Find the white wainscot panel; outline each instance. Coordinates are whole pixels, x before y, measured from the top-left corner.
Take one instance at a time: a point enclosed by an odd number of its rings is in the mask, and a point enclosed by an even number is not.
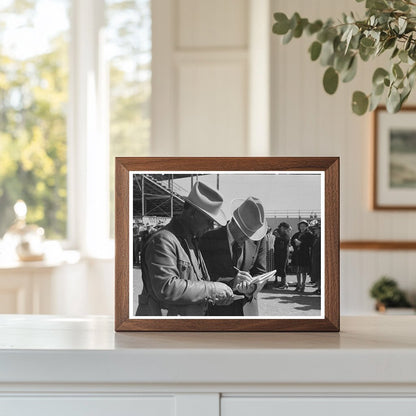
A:
[[[178,0],[178,20],[177,24],[178,32],[178,49],[195,48],[213,48],[222,47],[243,48],[247,46],[248,32],[248,0]]]
[[[403,399],[393,398],[389,399],[379,398],[272,398],[268,397],[246,398],[223,398],[221,402],[221,416],[251,416],[254,414],[264,416],[275,416],[281,414],[319,416],[331,416],[335,415],[340,416],[362,415],[371,416],[390,416],[393,414],[399,414],[402,416],[414,416],[416,413],[416,398]]]
[[[78,397],[60,397],[43,395],[39,397],[0,397],[0,402],[1,414],[9,416],[20,416],[25,414],[29,414],[33,416],[46,416],[50,415],[71,416],[75,415],[80,416],[116,416],[121,415],[150,416],[171,416],[175,415],[175,399],[173,396],[169,397]]]
[[[247,66],[245,60],[241,61],[219,62],[183,62],[179,64],[178,98],[179,102],[178,109],[178,147],[180,156],[217,156],[220,148],[222,156],[233,156],[244,155],[246,149],[247,123]]]

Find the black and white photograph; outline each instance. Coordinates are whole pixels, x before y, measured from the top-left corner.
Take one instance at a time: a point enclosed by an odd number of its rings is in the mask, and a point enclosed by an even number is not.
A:
[[[135,172],[130,172],[130,233],[129,314],[131,319],[186,317],[205,318],[307,318],[318,319],[324,317],[324,246],[324,173],[320,171],[232,172]]]

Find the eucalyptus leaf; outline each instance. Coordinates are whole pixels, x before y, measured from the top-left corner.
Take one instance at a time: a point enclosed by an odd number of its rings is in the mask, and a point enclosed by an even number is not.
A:
[[[398,18],[398,24],[399,34],[403,34],[405,32],[407,25],[407,20],[403,17],[402,16]]]
[[[408,61],[408,54],[406,50],[400,50],[400,51],[398,55],[399,59],[404,63],[407,63]]]
[[[368,111],[372,111],[376,109],[381,101],[382,95],[377,95],[371,94],[370,97],[369,107]]]
[[[273,33],[275,33],[281,35],[285,34],[289,31],[290,27],[290,23],[288,17],[283,13],[274,13],[274,18],[276,22],[273,26]]]
[[[348,69],[351,59],[351,54],[346,55],[337,53],[335,56],[333,65],[336,71],[340,72],[340,73]]]
[[[403,78],[404,74],[399,64],[394,64],[392,68],[392,73],[395,77],[395,78],[399,79]]]
[[[395,47],[393,52],[390,58],[390,59],[394,59],[398,54],[400,50],[399,49],[398,47]]]
[[[388,6],[385,0],[366,0],[366,8],[370,9],[381,10],[386,9]]]
[[[312,35],[318,32],[322,29],[323,25],[323,22],[320,20],[316,20],[315,22],[308,24],[310,25],[306,28],[306,32],[310,35]]]
[[[314,61],[318,59],[322,49],[322,45],[320,42],[316,41],[314,41],[311,45],[309,49],[310,54],[311,56],[311,60]]]
[[[388,112],[392,113],[396,113],[400,108],[401,97],[399,91],[395,88],[393,86],[390,93],[387,98],[386,105]]]
[[[375,86],[373,86],[373,95],[380,96],[383,94],[385,87],[384,83],[383,83]]]
[[[394,47],[396,43],[396,38],[392,37],[391,38],[387,38],[383,44],[384,49],[388,49]]]
[[[356,91],[353,93],[352,102],[352,109],[354,113],[358,115],[362,115],[366,112],[369,105],[369,101],[368,97],[362,92],[360,91]]]
[[[331,41],[326,41],[322,46],[322,48],[320,58],[320,62],[322,66],[327,66],[332,64],[334,60],[334,49],[333,42]]]
[[[323,81],[324,88],[327,93],[331,95],[335,93],[337,89],[338,86],[339,76],[338,74],[333,67],[328,67],[324,74]]]
[[[372,79],[373,86],[378,86],[376,85],[384,84],[384,80],[389,74],[390,73],[383,68],[378,68],[374,71]]]
[[[289,43],[292,40],[293,36],[293,30],[289,30],[283,37],[282,42],[284,45]]]
[[[413,33],[411,33],[408,37],[405,44],[404,49],[407,50],[409,49],[413,39]]]
[[[347,71],[343,74],[342,81],[345,83],[350,82],[355,76],[357,72],[357,66],[358,68],[357,59],[355,55],[351,58]]]

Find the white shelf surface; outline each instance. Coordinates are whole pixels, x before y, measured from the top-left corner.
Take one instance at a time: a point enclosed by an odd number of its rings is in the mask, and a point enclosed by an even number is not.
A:
[[[220,385],[314,384],[335,384],[366,383],[380,385],[384,383],[416,386],[416,316],[391,316],[345,317],[341,320],[341,333],[118,333],[114,332],[113,319],[108,317],[82,317],[78,318],[38,315],[1,315],[0,320],[0,383],[130,383],[148,385]]]

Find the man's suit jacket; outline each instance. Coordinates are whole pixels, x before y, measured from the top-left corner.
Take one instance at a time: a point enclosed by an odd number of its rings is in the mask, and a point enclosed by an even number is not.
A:
[[[216,281],[221,278],[221,281],[232,287],[234,278],[236,271],[233,267],[231,254],[228,241],[227,229],[225,226],[204,234],[200,241],[200,249],[212,281]],[[242,252],[242,263],[239,270],[248,272],[253,276],[266,272],[266,243],[264,238],[256,242],[249,240],[245,240]],[[221,316],[243,316],[243,305],[249,300],[245,299],[236,301],[227,306],[209,306],[208,315]]]

